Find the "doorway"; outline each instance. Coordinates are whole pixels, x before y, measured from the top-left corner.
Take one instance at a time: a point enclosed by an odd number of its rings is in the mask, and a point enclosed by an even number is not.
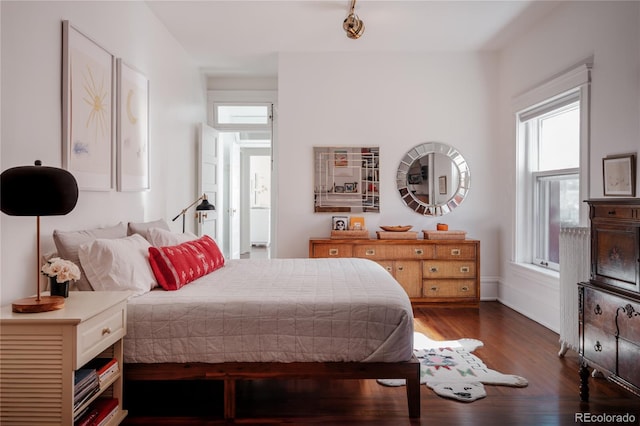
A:
[[[223,251],[226,257],[233,259],[242,258],[269,258],[271,254],[271,201],[272,197],[271,182],[271,166],[272,162],[271,147],[271,133],[267,131],[221,131],[220,138],[223,150],[224,166],[222,176],[225,212],[223,219]]]

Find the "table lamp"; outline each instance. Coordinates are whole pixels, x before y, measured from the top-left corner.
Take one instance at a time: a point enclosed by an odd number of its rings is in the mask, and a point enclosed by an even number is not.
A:
[[[10,168],[2,172],[0,176],[0,210],[7,215],[16,216],[36,216],[36,246],[37,250],[36,265],[36,296],[18,300],[12,303],[13,312],[27,313],[44,312],[64,308],[64,298],[60,296],[41,296],[40,291],[40,216],[64,215],[73,210],[76,205],[78,197],[78,188],[76,180],[72,174],[65,170],[59,168],[42,166],[41,161],[37,160],[34,166],[22,166]]]

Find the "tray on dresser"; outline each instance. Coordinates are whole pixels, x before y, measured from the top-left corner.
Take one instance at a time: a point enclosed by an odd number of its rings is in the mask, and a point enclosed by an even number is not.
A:
[[[435,240],[462,240],[466,239],[466,231],[450,230],[423,230],[424,239]]]
[[[368,239],[369,235],[368,230],[364,229],[360,230],[331,230],[331,239]]]
[[[405,240],[413,240],[417,239],[417,232],[413,231],[396,232],[394,231],[378,231],[376,232],[378,239],[382,239]]]

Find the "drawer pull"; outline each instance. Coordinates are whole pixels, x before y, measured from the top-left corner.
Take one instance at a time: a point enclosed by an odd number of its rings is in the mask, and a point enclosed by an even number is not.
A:
[[[337,256],[339,252],[339,250],[335,248],[331,248],[333,249],[329,249],[329,255],[332,256]]]
[[[461,289],[461,291],[465,292],[469,291],[469,287],[467,286],[463,286]]]
[[[454,256],[459,256],[461,254],[461,250],[458,248],[454,248],[456,249],[451,249],[451,255]]]
[[[424,254],[424,250],[422,248],[418,248],[414,250],[416,255],[420,255],[419,256]]]
[[[367,256],[371,256],[375,255],[375,249],[367,249],[365,253]]]
[[[387,266],[386,269],[388,272],[392,272],[392,268],[389,266]]]
[[[430,267],[430,272],[435,273],[437,273],[438,272],[438,268],[436,267],[432,267],[434,266]]]
[[[598,303],[594,309],[595,316],[596,315],[602,315],[602,310],[599,304]]]
[[[433,291],[437,291],[438,289],[438,287],[436,286],[432,286],[431,289]]]
[[[111,334],[111,329],[108,327],[106,327],[102,329],[102,335],[104,336],[110,334]]]
[[[608,210],[608,215],[613,216],[614,216],[616,215],[616,211],[614,210],[610,210],[609,212]]]
[[[398,271],[404,271],[404,267],[402,266],[398,266]]]
[[[463,266],[461,267],[460,268],[460,272],[463,273],[469,273],[470,269],[468,266]]]
[[[594,346],[594,350],[597,352],[602,352],[602,348],[603,350],[601,343],[598,341],[596,341],[596,344]]]

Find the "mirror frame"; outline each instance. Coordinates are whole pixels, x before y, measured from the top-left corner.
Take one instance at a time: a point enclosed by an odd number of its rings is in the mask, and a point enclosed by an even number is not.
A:
[[[461,204],[464,200],[470,188],[470,173],[468,165],[466,161],[459,151],[449,145],[437,142],[425,142],[414,147],[405,154],[398,167],[396,180],[398,190],[403,201],[408,207],[416,212],[425,216],[440,216],[449,213]],[[452,197],[443,203],[431,204],[426,203],[418,199],[409,188],[407,176],[410,168],[415,161],[427,156],[430,154],[442,154],[449,158],[458,169],[459,176],[459,180],[457,188]]]

